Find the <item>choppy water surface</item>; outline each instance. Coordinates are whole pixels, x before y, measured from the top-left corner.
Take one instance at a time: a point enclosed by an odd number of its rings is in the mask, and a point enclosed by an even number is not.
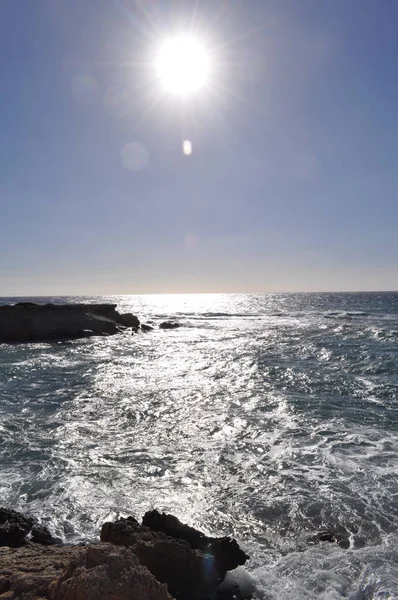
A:
[[[398,294],[368,294],[123,296],[88,300],[117,302],[120,310],[132,312],[147,320],[179,319],[184,326],[177,330],[59,343],[0,346],[0,504],[32,513],[48,521],[53,531],[67,541],[96,538],[103,520],[125,514],[140,516],[152,506],[174,513],[181,519],[210,533],[227,533],[236,537],[253,559],[240,577],[253,579],[259,597],[267,600],[316,599],[392,599],[398,596]],[[326,542],[311,547],[309,537],[324,527],[348,532],[349,550]]]

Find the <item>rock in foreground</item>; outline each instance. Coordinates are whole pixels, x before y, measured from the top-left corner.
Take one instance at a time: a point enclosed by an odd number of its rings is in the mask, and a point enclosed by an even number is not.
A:
[[[224,589],[221,593],[219,588],[227,572],[245,563],[248,557],[231,538],[210,538],[197,530],[182,523],[175,517],[154,510],[145,514],[142,525],[133,517],[103,524],[101,535],[101,543],[77,546],[48,545],[49,532],[40,526],[35,519],[8,509],[0,509],[4,537],[0,552],[0,600],[218,600],[231,600],[238,597],[233,590]],[[33,538],[35,528],[37,537],[42,539],[43,545],[31,542],[29,536]]]
[[[160,584],[146,568],[140,564],[136,556],[128,549],[105,544],[95,545],[80,553],[76,560],[72,561],[67,571],[59,580],[52,600],[162,600],[173,600],[167,590],[166,586]]]
[[[0,548],[0,600],[173,600],[165,586],[161,585],[146,568],[139,564],[138,559],[127,549],[122,549],[109,544],[69,547],[65,546],[45,547],[34,544],[29,544],[17,549]]]
[[[166,583],[169,591],[178,600],[209,600],[216,597],[218,587],[224,579],[226,572],[244,564],[249,557],[241,550],[235,540],[228,538],[209,538],[200,532],[183,524],[171,515],[161,514],[157,511],[151,511],[145,515],[142,526],[133,517],[103,524],[101,535],[101,541],[129,547],[143,565],[162,583]]]
[[[26,600],[47,599],[51,598],[59,579],[71,561],[81,549],[56,546],[52,547],[33,544],[27,544],[19,548],[0,547],[0,600],[9,600],[14,599]]]
[[[18,303],[20,304],[0,306],[0,343],[49,341],[63,339],[74,339],[98,335],[113,335],[128,327],[138,329],[140,322],[138,318],[131,314],[121,314],[116,311],[116,304],[50,304],[42,305],[30,303]]]
[[[155,531],[164,533],[172,538],[186,541],[193,549],[197,549],[201,551],[207,556],[211,556],[223,580],[227,571],[232,570],[245,563],[249,558],[234,539],[227,537],[215,538],[207,536],[194,528],[182,523],[175,516],[160,512],[156,510],[151,510],[146,513],[143,518],[143,525]]]

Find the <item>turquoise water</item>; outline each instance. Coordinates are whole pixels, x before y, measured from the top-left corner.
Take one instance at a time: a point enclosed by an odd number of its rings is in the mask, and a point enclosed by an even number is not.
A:
[[[182,520],[209,532],[234,535],[253,559],[236,577],[253,583],[258,597],[268,600],[303,599],[397,599],[398,595],[398,293],[354,294],[211,295],[92,297],[88,301],[115,301],[121,311],[133,312],[144,320],[178,319],[184,327],[174,331],[160,331],[131,336],[129,332],[113,337],[54,343],[0,346],[0,503],[39,516],[62,540],[71,541],[95,538],[104,519],[129,514],[140,516],[152,506],[172,512]],[[314,546],[309,541],[314,533],[325,528],[341,532],[349,548],[325,542]]]

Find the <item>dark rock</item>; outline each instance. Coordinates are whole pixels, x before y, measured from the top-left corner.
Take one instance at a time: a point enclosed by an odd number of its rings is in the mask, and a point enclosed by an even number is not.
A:
[[[76,548],[56,546],[45,546],[28,543],[18,548],[0,547],[0,598],[6,600],[47,600],[52,599],[52,593],[57,584],[59,578],[67,567],[71,559],[81,550]]]
[[[164,321],[166,322],[162,322],[159,326],[160,329],[175,329],[180,327],[180,324],[175,322],[169,321]]]
[[[29,532],[29,529],[28,531],[17,523],[6,523],[0,527],[0,545],[4,546],[17,547],[21,546],[23,544],[26,537]]]
[[[161,515],[156,511],[152,511],[144,517],[144,522],[150,522],[154,529],[140,524],[133,518],[122,519],[113,523],[104,523],[101,533],[101,541],[127,546],[160,582],[166,583],[171,594],[178,600],[207,600],[215,597],[216,591],[225,576],[227,568],[234,568],[246,561],[248,557],[239,548],[235,541],[228,538],[208,538],[201,533],[181,523],[170,515]],[[164,521],[167,525],[167,534],[160,529]]]
[[[147,332],[155,330],[153,329],[155,328],[147,324],[141,324],[141,329],[143,332]]]
[[[122,519],[114,523],[105,523],[102,528],[101,535],[101,541],[129,547],[139,560],[154,576],[160,583],[166,583],[169,591],[177,600],[200,600],[211,597],[219,582],[219,578],[212,565],[199,551],[195,551],[185,542],[173,539],[161,533],[154,532],[147,528],[139,525],[136,521]]]
[[[231,588],[224,588],[217,590],[216,600],[250,600],[254,597],[252,592],[242,592],[239,586],[235,586]]]
[[[55,590],[52,600],[169,600],[173,600],[164,585],[160,584],[146,568],[140,564],[137,557],[127,548],[120,548],[110,545],[101,544],[97,546],[91,546],[81,553],[77,560],[71,562],[66,572],[60,579]]]
[[[5,600],[157,600],[172,600],[165,587],[155,580],[148,570],[139,564],[138,559],[127,549],[121,549],[109,544],[98,544],[86,546],[46,546],[29,543],[20,548],[0,548],[0,597]]]
[[[138,330],[140,323],[139,318],[134,315],[130,313],[127,313],[123,314],[118,314],[117,321],[119,323],[126,327],[131,327],[136,330]]]
[[[36,303],[28,302],[20,302],[15,304],[15,306],[21,307],[24,308],[29,308],[37,306],[37,304]],[[48,303],[47,305],[53,305]]]
[[[341,527],[336,530],[322,530],[308,538],[308,544],[317,544],[321,542],[325,542],[336,543],[342,548],[347,549],[350,547],[349,534],[344,527]]]
[[[56,543],[47,527],[46,526],[37,524],[32,529],[31,534],[33,542],[44,545],[51,545]]]
[[[11,587],[11,583],[9,578],[4,576],[0,576],[0,595],[1,595],[9,591]]]
[[[4,546],[17,547],[21,546],[35,523],[35,520],[22,514],[10,509],[0,508],[0,546]]]
[[[29,533],[33,542],[45,545],[51,545],[56,543],[48,529],[43,525],[39,524],[35,518],[26,516],[16,511],[4,508],[0,508],[0,546],[19,547],[25,544]]]
[[[156,509],[148,512],[144,515],[143,521],[143,525],[155,531],[160,531],[175,539],[180,539],[189,543],[192,548],[200,550],[212,556],[222,571],[227,571],[232,570],[245,563],[250,558],[240,548],[234,539],[227,537],[215,538],[206,536],[201,532],[192,527],[182,523],[175,516],[164,513],[159,513]]]
[[[30,303],[21,303],[14,305],[0,306],[0,342],[37,342],[67,339],[76,339],[96,335],[114,335],[126,327],[138,328],[139,324],[138,318],[130,314],[123,315],[117,312],[115,304],[66,304],[41,305]]]
[[[181,539],[189,543],[192,548],[197,548],[202,549],[206,543],[207,537],[202,533],[194,528],[180,522],[177,517],[164,513],[160,513],[157,509],[146,512],[142,520],[143,525],[155,531],[162,532],[171,537],[177,539]]]

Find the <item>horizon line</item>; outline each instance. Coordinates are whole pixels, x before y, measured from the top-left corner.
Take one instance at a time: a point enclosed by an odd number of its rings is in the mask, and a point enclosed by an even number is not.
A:
[[[259,296],[289,294],[364,294],[381,293],[385,294],[390,293],[398,293],[398,290],[375,289],[377,290],[331,290],[327,291],[323,290],[301,291],[286,291],[252,292],[242,292],[238,291],[232,292],[151,292],[125,293],[77,293],[47,294],[41,295],[33,294],[13,294],[1,295],[0,298],[8,299],[31,298],[49,298],[70,297],[111,296],[109,297],[132,296],[157,296],[168,295],[173,296],[189,295],[193,296],[198,295],[254,295]]]

